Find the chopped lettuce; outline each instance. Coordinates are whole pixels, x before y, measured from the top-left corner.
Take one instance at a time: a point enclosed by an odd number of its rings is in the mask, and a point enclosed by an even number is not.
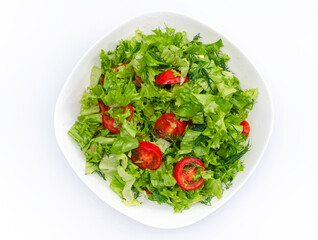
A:
[[[164,31],[155,28],[152,34],[146,35],[137,29],[135,36],[130,39],[120,40],[113,51],[100,50],[101,65],[92,67],[89,86],[82,96],[80,115],[68,133],[80,147],[86,158],[85,174],[98,174],[109,183],[110,188],[118,195],[127,206],[140,204],[143,195],[150,200],[172,205],[175,212],[181,212],[196,203],[210,204],[212,198],[221,198],[225,189],[229,188],[237,173],[244,169],[242,157],[249,149],[246,136],[241,133],[243,128],[240,124],[248,115],[253,106],[258,95],[258,89],[241,90],[239,79],[232,73],[227,65],[230,57],[221,51],[223,44],[221,39],[213,43],[205,44],[201,42],[199,33],[189,42],[186,32],[178,32],[174,29],[167,27]],[[207,169],[198,171],[196,177],[202,177],[205,181],[204,185],[193,191],[185,191],[178,186],[174,177],[174,168],[183,157],[193,157],[201,159]],[[163,158],[162,164],[157,170],[141,169],[131,161],[131,151],[138,147],[140,141],[150,141],[160,148]],[[165,140],[157,136],[154,131],[155,121],[165,113],[176,113],[176,118],[188,122],[186,130],[181,137]],[[159,85],[155,83],[156,76],[168,69],[181,76],[181,84]],[[120,127],[120,134],[115,134],[105,129],[99,104],[101,102],[107,107],[107,114],[116,121],[116,126]],[[132,120],[126,120],[131,114],[130,110],[122,111],[129,103],[134,109]],[[135,76],[139,77],[143,83],[136,84]]]

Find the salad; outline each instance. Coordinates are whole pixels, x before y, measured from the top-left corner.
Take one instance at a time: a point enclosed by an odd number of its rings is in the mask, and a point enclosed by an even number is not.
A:
[[[81,106],[80,115],[68,133],[78,144],[86,157],[85,174],[97,173],[105,180],[109,181],[110,188],[122,199],[123,203],[129,206],[140,204],[146,199],[172,205],[175,212],[181,212],[196,203],[210,205],[212,197],[221,198],[224,190],[228,188],[238,172],[244,169],[241,158],[249,149],[248,137],[250,130],[250,125],[246,120],[258,94],[258,89],[242,90],[238,79],[227,66],[229,56],[221,52],[222,40],[207,44],[201,43],[199,34],[188,40],[186,32],[178,32],[172,28],[166,27],[165,31],[156,28],[151,35],[145,35],[139,29],[131,39],[121,40],[113,51],[100,50],[100,67],[94,66],[91,71],[90,84],[80,100]]]

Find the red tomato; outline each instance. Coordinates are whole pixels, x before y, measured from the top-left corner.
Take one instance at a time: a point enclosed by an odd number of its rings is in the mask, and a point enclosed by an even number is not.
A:
[[[105,107],[103,103],[100,101],[99,102],[99,106],[102,114],[104,114],[104,112],[109,110],[111,108],[108,106]]]
[[[125,111],[129,109],[131,114],[127,119],[129,121],[131,121],[133,117],[134,109],[129,103],[126,107],[124,107],[123,113],[127,112]]]
[[[245,134],[246,137],[248,137],[250,132],[250,127],[249,123],[245,120],[243,121],[239,124],[243,126],[243,129],[242,134]]]
[[[104,85],[104,81],[105,77],[106,76],[102,75],[101,75],[100,79],[101,78],[100,82],[103,86]]]
[[[186,157],[182,159],[177,163],[177,164],[174,171],[174,176],[176,180],[179,187],[184,190],[191,191],[195,190],[202,186],[204,184],[204,180],[201,176],[196,182],[193,178],[195,176],[196,172],[199,168],[204,168],[202,169],[206,170],[204,165],[201,160],[196,158],[190,157]],[[192,166],[189,164],[194,164],[199,166]]]
[[[105,108],[104,104],[100,101],[99,102],[99,106],[102,114],[104,114],[105,110]]]
[[[137,85],[141,87],[142,84],[144,83],[140,77],[135,73],[135,80]]]
[[[178,136],[182,136],[185,130],[187,124],[185,121],[181,121],[178,119],[176,120],[174,119],[176,115],[173,113],[166,113],[159,117],[156,122],[154,128],[155,126],[155,131],[158,136],[162,138],[172,137],[175,138]]]
[[[110,131],[110,132],[118,134],[120,133],[121,124],[116,125],[116,120],[111,117],[110,115],[104,113],[110,109],[109,105],[105,107],[103,103],[100,100],[99,102],[99,106],[101,110],[102,115],[102,119],[104,127]],[[129,121],[131,121],[133,116],[134,109],[133,108],[129,103],[125,108],[124,106],[123,114],[128,108],[130,110],[131,114],[127,119]]]
[[[158,84],[164,85],[165,84],[171,84],[180,83],[181,81],[181,77],[179,76],[175,76],[173,71],[169,70],[166,71],[156,76],[156,81],[154,81]],[[187,82],[188,80],[187,76],[186,78],[185,76],[184,82]]]
[[[117,67],[115,69],[118,73],[119,69],[118,68],[125,65],[129,64],[129,62],[127,62],[122,64],[121,64]]]
[[[140,142],[138,148],[137,148],[132,151],[132,155],[131,158],[132,162],[140,168],[142,169],[146,169],[155,170],[159,168],[162,162],[162,155],[161,151],[159,147],[149,142]]]
[[[146,187],[145,190],[148,195],[153,193]]]
[[[103,114],[102,117],[103,124],[105,128],[109,130],[109,131],[113,133],[118,134],[120,133],[121,124],[116,125],[116,120],[111,117],[111,116],[107,114]]]

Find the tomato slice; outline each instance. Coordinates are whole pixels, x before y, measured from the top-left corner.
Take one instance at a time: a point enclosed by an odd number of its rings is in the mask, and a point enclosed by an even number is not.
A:
[[[125,108],[124,106],[123,113],[127,112],[125,111],[129,109],[131,114],[128,118],[127,116],[127,120],[130,121],[131,121],[133,117],[134,109],[129,103]]]
[[[104,112],[109,110],[111,108],[108,106],[105,107],[103,103],[101,103],[103,102],[99,100],[99,106],[102,114],[104,114]]]
[[[145,191],[148,195],[153,193],[146,187],[144,190],[145,190]]]
[[[117,67],[115,69],[118,73],[119,69],[118,68],[125,65],[129,64],[129,62],[127,62],[122,64],[121,64]]]
[[[181,159],[177,164],[174,171],[174,176],[176,180],[179,187],[184,190],[188,191],[192,191],[197,189],[203,185],[204,184],[204,180],[201,176],[198,180],[194,180],[193,177],[195,176],[196,172],[199,168],[204,168],[202,169],[206,170],[204,165],[201,160],[196,158],[190,157],[186,157],[182,159]]]
[[[168,84],[173,84],[180,83],[181,81],[181,77],[179,76],[175,76],[175,73],[173,71],[169,70],[166,71],[156,76],[156,80],[155,81],[156,83],[161,85]],[[188,80],[188,79],[186,76],[183,82],[187,82]]]
[[[141,87],[142,84],[144,83],[140,77],[135,73],[135,76],[134,76],[136,84]]]
[[[102,119],[104,127],[113,133],[118,134],[120,133],[121,124],[118,124],[117,126],[116,120],[111,117],[110,115],[104,113],[110,109],[109,105],[105,107],[103,103],[100,101],[99,100],[99,105],[102,115]],[[123,113],[125,113],[128,108],[132,114],[126,119],[129,121],[131,121],[133,117],[134,108],[129,104],[123,109]]]
[[[162,162],[162,153],[159,147],[149,142],[140,142],[138,148],[137,148],[132,151],[132,155],[131,158],[132,162],[140,168],[142,169],[146,169],[155,170],[159,168]]]
[[[243,121],[239,124],[243,126],[243,129],[242,134],[245,134],[245,137],[248,137],[250,132],[250,127],[249,123],[245,120]]]
[[[111,117],[111,116],[107,114],[103,114],[102,117],[103,124],[105,128],[109,130],[109,131],[113,133],[118,134],[120,133],[121,124],[116,125],[116,120]]]
[[[99,102],[99,106],[102,114],[104,114],[105,110],[106,112],[104,104],[100,101]]]
[[[176,120],[174,119],[176,115],[173,113],[166,113],[159,117],[156,122],[154,128],[155,126],[155,131],[157,135],[161,138],[168,138],[170,137],[175,138],[178,136],[182,136],[185,130],[187,124],[185,121],[181,121],[178,119]]]
[[[105,77],[106,76],[102,75],[100,77],[100,82],[103,86],[104,85],[104,81]]]

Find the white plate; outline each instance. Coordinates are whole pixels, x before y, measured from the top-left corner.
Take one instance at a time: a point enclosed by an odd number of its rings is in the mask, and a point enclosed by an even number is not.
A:
[[[273,120],[273,110],[271,98],[266,84],[256,69],[243,53],[232,43],[223,36],[211,28],[195,20],[179,14],[163,12],[156,12],[147,14],[137,17],[117,28],[103,37],[89,49],[79,61],[71,73],[64,86],[60,94],[56,105],[55,114],[55,132],[58,143],[68,162],[80,178],[92,191],[109,205],[129,217],[147,225],[160,228],[176,228],[186,226],[194,223],[202,219],[212,213],[232,197],[243,185],[254,170],[261,158],[267,145],[272,130]],[[121,203],[121,199],[108,187],[109,183],[100,178],[97,174],[84,175],[85,163],[85,158],[79,147],[67,134],[67,133],[79,115],[80,111],[80,99],[83,92],[89,84],[90,76],[90,71],[93,65],[100,65],[99,53],[101,49],[113,50],[119,40],[132,37],[136,29],[140,28],[144,33],[148,34],[154,29],[158,27],[164,29],[165,25],[175,28],[178,31],[186,31],[190,40],[196,33],[200,33],[203,42],[208,43],[214,42],[222,38],[224,45],[223,51],[229,54],[231,58],[229,65],[230,68],[240,80],[242,88],[259,88],[259,96],[253,109],[249,116],[249,120],[251,127],[250,139],[252,148],[243,158],[245,166],[245,170],[239,173],[235,179],[231,188],[223,193],[223,197],[219,200],[213,199],[212,206],[206,206],[202,204],[196,204],[182,213],[173,213],[172,207],[165,204],[161,205],[148,200],[141,205],[133,207],[127,207]]]

